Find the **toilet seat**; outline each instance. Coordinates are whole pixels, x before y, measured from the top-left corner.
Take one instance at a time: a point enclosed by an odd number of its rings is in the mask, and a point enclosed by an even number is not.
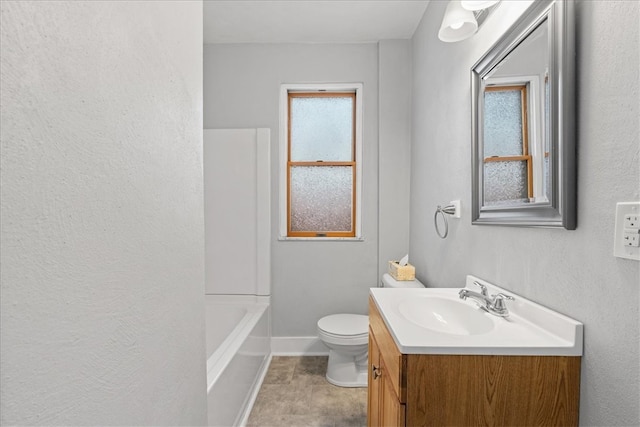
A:
[[[336,344],[356,345],[368,343],[368,316],[364,315],[348,314],[336,314],[324,317],[319,320],[317,324],[319,334],[325,342]]]

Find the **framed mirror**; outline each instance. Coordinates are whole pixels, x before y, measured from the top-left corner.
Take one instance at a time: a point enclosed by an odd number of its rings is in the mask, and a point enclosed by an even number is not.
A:
[[[574,5],[572,0],[539,0],[534,2],[504,35],[472,68],[472,224],[576,228],[576,168],[575,145]]]

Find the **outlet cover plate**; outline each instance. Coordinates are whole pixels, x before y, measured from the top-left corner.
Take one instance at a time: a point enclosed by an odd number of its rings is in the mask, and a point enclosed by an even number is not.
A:
[[[616,210],[614,236],[614,248],[613,255],[616,257],[635,260],[640,260],[640,247],[630,245],[625,238],[630,233],[637,233],[639,228],[626,228],[625,226],[629,224],[629,219],[625,220],[629,215],[636,216],[640,216],[640,202],[621,202],[616,204]]]

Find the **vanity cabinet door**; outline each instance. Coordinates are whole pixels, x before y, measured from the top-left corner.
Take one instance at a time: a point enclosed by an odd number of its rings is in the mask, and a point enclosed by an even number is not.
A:
[[[370,331],[369,340],[369,361],[368,394],[368,427],[400,427],[405,425],[405,405],[401,403],[394,390],[387,366],[385,364],[381,354],[373,332]]]
[[[387,382],[389,381],[396,395],[399,399],[401,403],[406,403],[407,394],[406,383],[406,371],[407,355],[401,353],[396,345],[394,340],[387,328],[385,323],[376,306],[370,297],[369,306],[369,312],[370,332],[374,337],[379,351],[381,363],[387,366],[384,373]]]
[[[381,378],[380,393],[381,398],[380,407],[380,426],[389,427],[398,427],[405,426],[405,405],[401,403],[394,391],[391,383],[385,373],[385,366],[383,361],[382,363],[382,368],[383,370]]]
[[[368,427],[376,427],[381,425],[380,420],[381,405],[380,404],[381,398],[380,394],[381,386],[381,370],[379,353],[379,349],[371,331],[369,333],[369,345],[368,352],[369,362],[368,385],[368,398],[367,413]]]
[[[402,355],[397,348],[380,315],[372,301],[370,301],[369,361],[368,406],[368,427],[398,427],[405,426],[406,396],[406,381],[404,376],[406,364],[406,355]]]

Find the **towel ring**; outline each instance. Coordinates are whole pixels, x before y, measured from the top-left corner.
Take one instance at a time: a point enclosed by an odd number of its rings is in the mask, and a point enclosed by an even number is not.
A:
[[[445,214],[450,215],[454,215],[456,209],[454,205],[448,205],[443,208],[439,204],[434,214],[434,224],[436,232],[440,238],[445,239],[448,234],[448,222]],[[438,222],[438,215],[440,214],[444,222],[444,233],[441,233]]]

